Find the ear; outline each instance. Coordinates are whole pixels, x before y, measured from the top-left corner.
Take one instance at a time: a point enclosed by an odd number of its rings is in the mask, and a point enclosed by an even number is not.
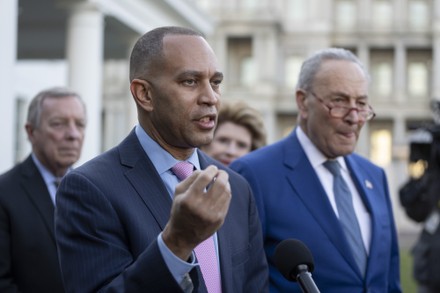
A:
[[[133,79],[130,84],[130,90],[135,101],[137,105],[147,111],[152,111],[153,109],[153,101],[151,92],[152,88],[150,83],[148,81],[139,79]]]
[[[26,123],[25,125],[25,129],[28,137],[28,140],[32,143],[34,139],[34,133],[35,129],[34,128],[30,123]]]
[[[302,89],[298,89],[296,92],[296,101],[299,112],[299,115],[303,118],[305,118],[307,114],[308,106],[306,96],[307,98],[307,93],[303,90]]]

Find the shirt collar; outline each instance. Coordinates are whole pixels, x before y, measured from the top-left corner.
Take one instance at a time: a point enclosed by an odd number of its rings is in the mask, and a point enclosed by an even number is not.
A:
[[[299,142],[303,149],[312,166],[314,169],[319,166],[323,164],[325,161],[329,160],[313,143],[303,131],[300,126],[296,127],[296,132]],[[342,169],[346,171],[347,171],[347,167],[345,162],[344,157],[340,156],[336,158],[336,159],[339,163]]]
[[[144,129],[138,124],[135,128],[135,133],[139,140],[143,149],[150,159],[155,167],[160,176],[161,175],[170,170],[179,160],[175,159],[171,154],[164,149],[146,133]],[[200,170],[200,163],[196,150],[195,148],[190,157],[186,160],[194,165],[197,170]]]
[[[53,182],[58,178],[55,176],[42,164],[34,153],[31,154],[32,158],[36,166],[43,178],[47,186],[48,185],[53,184]]]

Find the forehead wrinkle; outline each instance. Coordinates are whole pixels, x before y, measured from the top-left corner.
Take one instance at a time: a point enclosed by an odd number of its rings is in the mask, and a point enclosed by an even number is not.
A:
[[[330,92],[330,96],[337,96],[349,99],[351,98],[356,99],[368,99],[368,95],[365,94],[365,95],[352,96],[344,92],[340,91]]]

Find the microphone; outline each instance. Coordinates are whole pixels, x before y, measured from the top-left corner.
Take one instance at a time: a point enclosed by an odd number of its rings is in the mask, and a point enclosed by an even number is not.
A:
[[[289,281],[298,282],[303,293],[320,293],[320,292],[313,280],[311,274],[314,269],[314,262],[312,254],[306,245],[301,241],[294,239],[286,239],[277,245],[274,255],[274,261],[276,266],[283,276]]]

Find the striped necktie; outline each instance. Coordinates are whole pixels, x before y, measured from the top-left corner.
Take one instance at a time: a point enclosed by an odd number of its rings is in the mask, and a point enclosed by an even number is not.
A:
[[[339,163],[335,160],[329,160],[324,163],[324,165],[332,174],[334,179],[333,182],[333,190],[339,216],[339,220],[342,226],[346,236],[346,238],[350,246],[355,260],[362,274],[365,275],[367,260],[367,254],[364,245],[358,221],[354,210],[351,192],[342,176]]]
[[[202,273],[205,284],[209,293],[221,293],[221,278],[218,264],[217,260],[217,256],[213,237],[210,237],[204,241],[197,246],[194,250]],[[182,161],[175,164],[171,169],[178,179],[182,181],[188,177],[194,172],[194,166],[190,162]]]

